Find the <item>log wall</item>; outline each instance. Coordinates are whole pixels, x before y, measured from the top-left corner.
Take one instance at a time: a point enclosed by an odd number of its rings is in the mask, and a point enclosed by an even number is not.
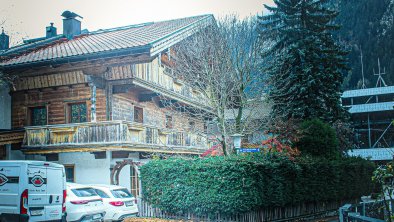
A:
[[[48,120],[49,125],[66,123],[66,108],[69,103],[78,102],[87,102],[87,117],[90,121],[90,98],[91,96],[90,87],[85,84],[79,84],[70,86],[62,86],[55,88],[45,88],[38,90],[19,91],[12,93],[12,128],[19,128],[28,124],[28,111],[29,107],[42,106],[47,106]],[[96,109],[97,121],[106,121],[106,106],[105,91],[101,89],[97,89],[96,100]]]
[[[130,92],[117,94],[113,95],[112,108],[112,120],[119,120],[134,121],[134,105],[143,109],[144,124],[154,126],[160,128],[165,128],[165,121],[166,115],[171,115],[173,122],[173,129],[179,131],[189,131],[189,122],[194,120],[195,124],[195,129],[200,132],[202,132],[204,128],[203,122],[191,118],[185,114],[181,115],[179,113],[175,113],[164,107],[161,108],[156,104],[152,101],[143,102],[139,102],[138,98],[138,94],[135,92]]]
[[[163,88],[172,92],[176,92],[191,99],[196,99],[189,87],[174,81],[173,77],[165,73],[164,67],[160,65],[158,57],[150,62],[146,62],[138,64],[133,64],[110,66],[102,66],[98,71],[86,70],[80,70],[47,74],[41,74],[33,76],[25,76],[16,80],[14,91],[12,94],[12,128],[18,128],[29,125],[29,108],[39,106],[47,106],[47,124],[50,125],[67,123],[67,107],[69,103],[82,102],[86,101],[87,107],[87,120],[90,121],[91,115],[91,89],[88,84],[93,82],[102,84],[96,91],[96,117],[97,121],[113,120],[119,120],[134,121],[134,105],[143,108],[144,112],[144,124],[155,126],[161,128],[165,128],[166,115],[171,115],[174,129],[180,131],[189,131],[189,121],[195,122],[195,127],[201,133],[204,127],[202,122],[191,119],[187,116],[172,112],[165,108],[159,106],[152,101],[140,102],[138,99],[138,91],[132,90],[126,93],[114,94],[107,98],[105,93],[106,80],[115,81],[126,79],[136,78],[149,83],[153,83]],[[107,108],[107,99],[109,103]]]

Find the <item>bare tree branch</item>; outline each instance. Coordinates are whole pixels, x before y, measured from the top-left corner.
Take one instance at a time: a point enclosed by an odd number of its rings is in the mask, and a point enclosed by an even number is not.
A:
[[[197,34],[190,37],[177,45],[169,53],[174,63],[170,64],[174,70],[174,76],[183,82],[185,86],[190,87],[194,96],[202,100],[204,104],[210,107],[210,111],[203,111],[199,108],[191,108],[177,102],[173,102],[167,98],[162,98],[162,103],[174,110],[181,111],[187,116],[197,119],[201,122],[211,120],[217,130],[213,136],[221,143],[224,155],[233,152],[229,145],[231,135],[236,134],[248,135],[260,130],[264,122],[263,118],[267,109],[267,104],[263,98],[265,76],[261,74],[261,45],[256,30],[256,19],[248,19],[241,21],[233,15],[219,20],[216,24],[203,28]]]

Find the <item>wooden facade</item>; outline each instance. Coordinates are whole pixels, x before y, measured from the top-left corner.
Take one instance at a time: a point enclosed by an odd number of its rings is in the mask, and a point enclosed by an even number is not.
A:
[[[178,81],[165,71],[166,67],[161,63],[160,54],[154,58],[138,57],[143,59],[125,63],[128,59],[108,60],[100,66],[96,63],[79,62],[74,64],[75,70],[59,66],[46,73],[47,67],[36,69],[23,70],[18,73],[19,78],[15,82],[14,89],[11,93],[12,99],[12,128],[25,128],[26,130],[22,147],[26,154],[38,154],[64,152],[118,150],[172,153],[201,154],[207,149],[208,143],[206,136],[195,131],[203,132],[205,124],[186,115],[178,115],[160,104],[159,100],[164,97],[178,102],[188,106],[198,107],[209,113],[209,107],[204,105],[202,96],[185,84]],[[40,121],[38,126],[34,126],[32,119],[37,118],[35,112],[40,109]],[[75,122],[75,115],[84,115],[76,118],[86,120],[79,123]],[[171,124],[166,123],[171,119]],[[190,122],[194,123],[191,128]]]

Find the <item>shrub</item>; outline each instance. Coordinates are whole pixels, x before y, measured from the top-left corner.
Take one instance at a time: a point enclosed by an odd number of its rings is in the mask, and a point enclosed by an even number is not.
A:
[[[251,154],[253,155],[222,157],[214,157],[188,160],[174,158],[166,160],[154,160],[141,167],[141,175],[144,198],[155,207],[171,213],[180,213],[191,212],[198,215],[221,213],[229,215],[237,213],[246,212],[265,207],[283,206],[306,202],[339,200],[353,198],[357,198],[370,192],[372,185],[370,179],[375,166],[368,161],[358,158],[351,158],[332,160],[309,158],[298,158],[295,162],[284,156],[276,154]]]
[[[336,135],[336,131],[327,124],[318,119],[311,119],[303,122],[300,127],[301,135],[298,141],[294,143],[294,146],[298,148],[301,152],[301,155],[309,155],[317,157],[323,157],[333,159],[340,157],[340,153],[338,150],[338,141]]]

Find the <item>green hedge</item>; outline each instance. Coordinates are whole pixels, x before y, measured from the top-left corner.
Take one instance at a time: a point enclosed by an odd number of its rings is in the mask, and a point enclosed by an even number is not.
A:
[[[254,155],[225,157],[215,157],[189,160],[173,158],[166,160],[154,160],[141,167],[141,175],[144,198],[152,205],[168,212],[181,213],[190,211],[198,215],[221,213],[222,214],[231,214],[249,211],[265,207],[283,206],[305,202],[341,200],[359,197],[370,192],[372,188],[371,176],[375,166],[370,162],[359,158],[349,158],[332,161],[321,159],[300,158],[295,163],[282,156],[258,154]]]

